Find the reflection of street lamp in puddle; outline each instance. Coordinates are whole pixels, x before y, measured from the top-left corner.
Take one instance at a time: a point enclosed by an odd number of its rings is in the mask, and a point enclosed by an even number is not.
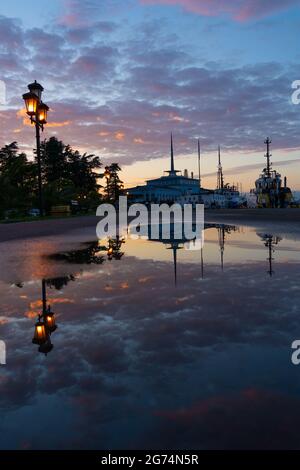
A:
[[[50,304],[47,308],[46,287],[46,281],[44,278],[42,281],[42,314],[38,314],[38,320],[35,325],[34,336],[32,340],[33,345],[38,343],[39,347],[38,351],[46,355],[53,349],[53,345],[50,338],[51,334],[58,328],[55,322],[55,314],[51,311]]]

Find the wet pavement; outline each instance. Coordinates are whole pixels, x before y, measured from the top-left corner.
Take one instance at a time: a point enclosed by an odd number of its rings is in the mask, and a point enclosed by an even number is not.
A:
[[[1,310],[0,315],[0,339],[6,342],[7,364],[0,366],[0,447],[4,449],[223,449],[300,448],[300,368],[291,363],[291,343],[300,337],[299,294],[300,237],[294,232],[248,227],[220,223],[206,228],[203,250],[186,250],[180,243],[127,239],[124,243],[97,241],[92,226],[64,234],[0,243],[1,270],[0,275]],[[45,356],[32,341],[35,323],[42,306],[42,279],[46,280],[47,302],[55,313],[58,328],[51,336],[52,350]]]

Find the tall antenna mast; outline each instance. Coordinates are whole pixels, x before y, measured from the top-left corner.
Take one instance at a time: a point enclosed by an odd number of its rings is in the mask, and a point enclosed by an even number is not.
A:
[[[174,173],[174,158],[173,143],[173,136],[171,132],[171,167],[170,172],[173,173]]]
[[[171,159],[170,170],[168,170],[165,172],[169,174],[169,176],[176,176],[177,173],[179,173],[179,170],[175,170],[174,161],[174,157],[173,140],[173,136],[171,132],[171,150],[170,155]]]
[[[263,142],[266,144],[267,148],[267,154],[266,152],[265,156],[267,159],[267,169],[266,167],[267,176],[270,177],[271,173],[271,165],[272,165],[270,161],[270,157],[272,156],[270,152],[270,145],[272,141],[271,140],[268,136],[267,139]]]
[[[220,146],[218,146],[218,168],[217,185],[217,189],[223,189],[224,187],[223,172],[221,163],[221,159]]]
[[[200,139],[198,139],[198,166],[199,182],[199,186],[201,189],[201,164],[200,160],[201,158],[200,143]]]

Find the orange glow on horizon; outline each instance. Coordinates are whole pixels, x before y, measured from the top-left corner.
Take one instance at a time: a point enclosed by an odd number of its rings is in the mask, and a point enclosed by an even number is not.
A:
[[[47,122],[47,127],[51,128],[58,127],[64,127],[70,125],[72,121],[66,120],[68,121],[56,122]]]

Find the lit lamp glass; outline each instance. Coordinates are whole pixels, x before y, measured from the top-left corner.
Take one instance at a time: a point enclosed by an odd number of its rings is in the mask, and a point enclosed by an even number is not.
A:
[[[33,93],[30,92],[23,95],[23,98],[25,102],[26,107],[26,111],[29,116],[33,116],[35,115],[37,110],[38,102],[39,101],[37,97],[34,93]]]
[[[46,104],[42,103],[38,106],[38,121],[42,124],[46,124],[47,122],[47,113],[49,109],[49,108]]]
[[[39,320],[35,325],[34,337],[33,337],[32,341],[34,344],[38,344],[40,345],[46,342],[48,337],[48,334],[46,330],[45,324]]]
[[[52,333],[52,332],[56,330],[57,326],[55,323],[55,314],[49,310],[45,313],[44,318],[44,322],[48,331]]]
[[[110,174],[109,170],[106,169],[104,175],[106,178],[110,178],[111,175]]]
[[[112,255],[113,253],[113,249],[114,248],[110,247],[107,252],[108,255]]]

